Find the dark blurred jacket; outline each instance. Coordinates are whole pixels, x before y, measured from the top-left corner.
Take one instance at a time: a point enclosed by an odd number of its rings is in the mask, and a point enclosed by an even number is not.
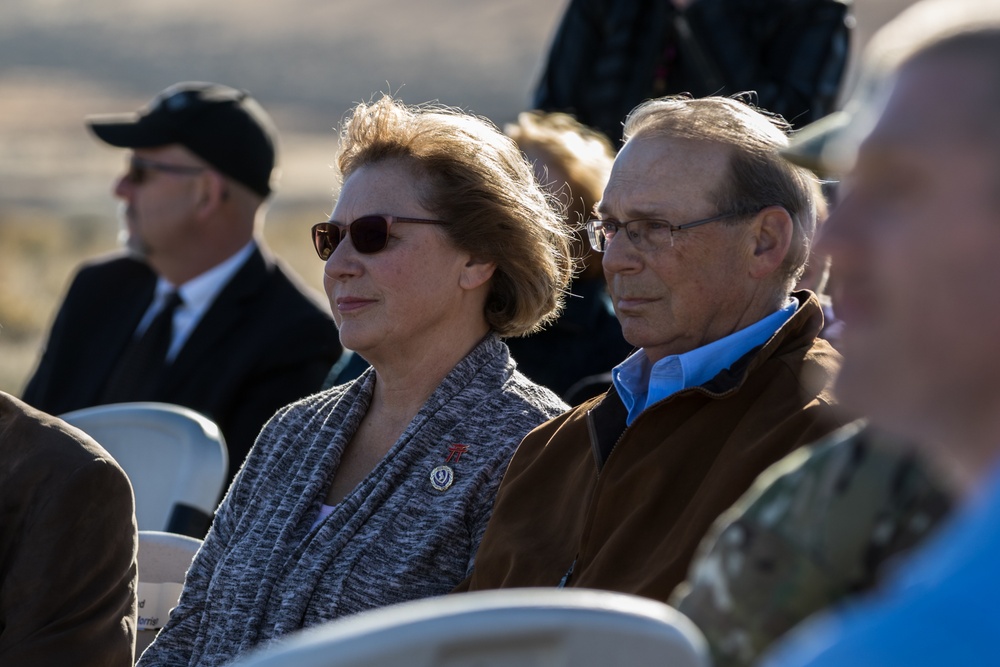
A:
[[[581,122],[604,131],[614,141],[621,139],[623,119],[639,103],[650,98],[686,92],[696,97],[756,91],[758,106],[781,115],[798,128],[833,111],[848,59],[852,26],[849,16],[849,0],[695,0],[681,11],[667,0],[571,0],[556,32],[540,82],[537,87],[533,107],[544,110],[572,112]]]
[[[136,625],[137,536],[132,488],[126,475],[110,455],[80,431],[0,391],[0,665],[7,667],[132,667]]]
[[[206,415],[219,425],[228,447],[231,479],[249,451],[264,423],[280,408],[320,389],[323,378],[342,352],[330,311],[290,274],[258,248],[216,297],[170,366],[154,400],[186,406]],[[53,415],[98,404],[102,387],[153,298],[157,277],[145,263],[117,254],[84,266],[75,277],[57,315],[39,366],[25,388],[22,400]]]

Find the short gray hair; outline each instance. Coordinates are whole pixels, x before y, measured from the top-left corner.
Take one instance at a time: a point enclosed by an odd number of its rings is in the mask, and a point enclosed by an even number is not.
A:
[[[639,136],[676,138],[722,145],[729,150],[729,174],[723,179],[720,189],[711,195],[717,199],[719,211],[751,215],[769,206],[781,206],[789,213],[794,225],[792,244],[783,264],[781,275],[785,291],[789,291],[803,273],[816,228],[817,202],[823,196],[817,179],[812,172],[789,163],[780,152],[787,147],[790,127],[781,117],[756,108],[738,98],[714,96],[694,99],[687,96],[669,96],[644,102],[634,109],[625,120],[624,137],[627,142]]]

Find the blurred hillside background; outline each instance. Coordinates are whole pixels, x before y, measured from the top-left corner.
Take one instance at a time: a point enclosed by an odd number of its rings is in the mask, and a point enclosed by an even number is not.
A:
[[[179,80],[212,80],[247,89],[271,113],[281,133],[280,181],[264,230],[267,243],[319,291],[322,266],[307,243],[307,228],[330,212],[336,185],[331,165],[336,148],[336,127],[351,104],[390,90],[410,104],[434,100],[485,116],[502,126],[530,103],[531,91],[566,0],[506,0],[502,2],[367,0],[227,0],[4,0],[0,6],[0,389],[18,395],[36,362],[45,333],[77,263],[116,247],[116,203],[110,194],[111,184],[124,165],[124,152],[98,144],[83,127],[84,115],[137,110],[160,90]],[[874,30],[911,0],[855,0],[859,49]]]

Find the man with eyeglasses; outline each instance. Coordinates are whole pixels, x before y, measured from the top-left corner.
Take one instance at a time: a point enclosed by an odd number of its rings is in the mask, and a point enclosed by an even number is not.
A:
[[[811,292],[791,292],[809,253],[820,188],[811,173],[784,161],[779,151],[788,145],[784,124],[735,99],[716,97],[692,99],[673,97],[648,101],[634,110],[625,123],[626,142],[617,157],[595,219],[587,223],[592,245],[603,254],[603,269],[625,338],[638,349],[614,369],[609,390],[537,428],[523,440],[507,471],[471,575],[457,590],[536,586],[566,586],[615,590],[665,600],[685,575],[694,550],[714,519],[731,505],[769,464],[845,423],[830,393],[841,358],[818,334],[823,323],[820,303]]]
[[[277,137],[270,117],[246,92],[208,82],[182,82],[166,89],[138,114],[88,117],[87,125],[98,138],[112,146],[130,149],[126,170],[113,187],[121,203],[121,236],[126,251],[85,264],[75,277],[54,321],[41,361],[22,394],[25,401],[54,415],[97,404],[154,400],[183,405],[202,412],[219,424],[229,450],[230,476],[238,469],[262,425],[277,409],[320,388],[324,376],[341,352],[332,318],[321,297],[306,287],[262,246],[259,234],[271,188]]]

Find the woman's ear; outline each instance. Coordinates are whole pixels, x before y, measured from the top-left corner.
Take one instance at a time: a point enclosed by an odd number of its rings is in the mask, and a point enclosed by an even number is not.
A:
[[[469,290],[473,290],[478,288],[488,282],[496,270],[496,263],[492,261],[488,261],[475,257],[471,257],[462,268],[459,283],[462,288]]]
[[[765,278],[782,266],[789,251],[794,233],[794,223],[786,208],[779,206],[769,206],[757,213],[751,224],[750,242],[752,245],[750,255],[750,276],[760,279]]]

